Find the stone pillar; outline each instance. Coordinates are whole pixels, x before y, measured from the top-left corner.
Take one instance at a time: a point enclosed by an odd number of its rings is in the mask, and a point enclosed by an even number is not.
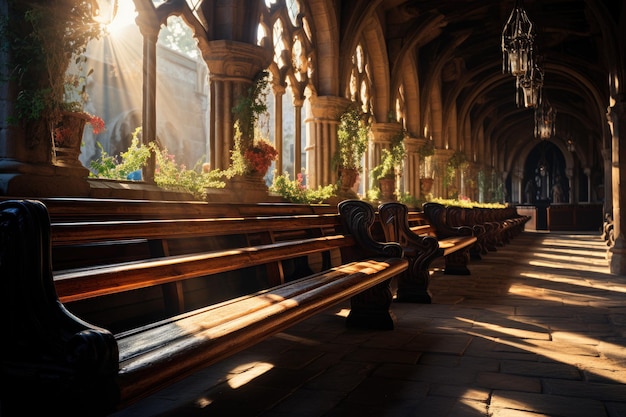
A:
[[[350,102],[348,99],[334,96],[313,96],[311,99],[311,115],[306,121],[309,125],[309,132],[306,150],[307,156],[306,160],[308,176],[308,181],[309,187],[314,188],[336,183],[338,178],[337,168],[332,162],[334,156],[337,148],[337,130],[341,113],[346,109]]]
[[[591,169],[588,167],[584,167],[583,171],[586,177],[587,187],[587,202],[590,203],[592,202],[592,188],[591,173]]]
[[[377,186],[377,184],[373,184],[369,171],[381,162],[382,150],[391,148],[392,137],[401,132],[402,126],[398,123],[384,123],[373,123],[371,127],[372,139],[368,148],[368,154],[366,160],[366,167],[362,176],[362,183],[366,186],[365,189],[368,189],[373,186]],[[399,188],[396,179],[396,188]]]
[[[211,87],[212,103],[220,104],[211,106],[210,117],[213,122],[210,134],[210,147],[211,153],[210,160],[212,168],[226,169],[230,164],[230,153],[234,146],[234,121],[233,114],[231,109],[236,105],[238,98],[244,96],[258,73],[267,68],[271,61],[271,54],[265,49],[259,46],[240,42],[225,40],[208,41],[206,47],[202,49],[202,55],[209,70],[209,82]]]
[[[274,94],[275,110],[274,137],[275,141],[274,145],[278,153],[278,156],[275,162],[276,175],[283,175],[283,102],[283,96],[285,93],[285,87],[281,85],[273,85],[272,88]]]
[[[602,149],[602,155],[604,163],[603,168],[604,166],[604,195],[603,199],[604,203],[604,213],[613,213],[613,195],[611,183],[612,181],[612,171],[611,152],[611,148]]]
[[[506,202],[511,200],[511,196],[507,195],[506,182],[507,176],[508,178],[509,172],[507,171],[502,171],[500,175],[500,179],[501,183],[500,185],[502,190],[502,203],[506,203]]]
[[[294,130],[295,128],[294,137],[294,178],[297,178],[297,175],[302,172],[302,110],[304,103],[304,99],[300,98],[294,98],[293,102],[294,108]]]
[[[516,204],[523,204],[524,202],[523,187],[524,189],[523,178],[523,172],[517,168],[512,174],[511,183],[511,203]]]
[[[404,179],[404,190],[416,199],[420,197],[420,159],[419,150],[426,140],[425,138],[418,138],[409,137],[405,138],[406,158],[404,173],[403,177]]]
[[[435,168],[434,169],[434,182],[432,191],[433,197],[447,198],[447,189],[444,189],[444,176],[447,175],[447,164],[450,157],[454,154],[454,150],[448,149],[436,149],[433,156]]]
[[[143,38],[143,61],[142,114],[142,144],[147,145],[157,140],[156,125],[156,68],[157,62],[156,45],[160,28],[160,23],[153,14],[143,13],[136,20]],[[149,183],[154,183],[155,165],[155,155],[151,153],[146,165],[143,168],[142,176],[143,180]]]
[[[626,184],[626,169],[620,169],[620,161],[626,161],[626,134],[621,134],[620,126],[626,126],[626,97],[620,97],[621,100],[616,102],[613,106],[609,107],[607,115],[612,134],[612,181],[614,236],[615,242],[613,247],[609,248],[609,264],[611,273],[619,275],[626,275],[626,221],[622,222],[621,219],[622,214],[626,217],[626,187],[622,184]]]

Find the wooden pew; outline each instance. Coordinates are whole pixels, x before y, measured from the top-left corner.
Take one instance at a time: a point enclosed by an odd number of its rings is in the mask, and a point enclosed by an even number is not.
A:
[[[445,266],[444,273],[455,275],[470,275],[468,264],[470,260],[470,249],[477,240],[471,227],[467,226],[451,226],[447,220],[446,207],[438,203],[428,202],[423,205],[424,214],[433,229],[430,234],[436,237],[444,251],[445,261]]]
[[[3,337],[11,342],[2,345],[2,379],[13,383],[3,385],[0,400],[3,416],[19,415],[30,399],[34,414],[59,412],[65,415],[106,415],[190,374],[254,344],[344,300],[351,299],[351,311],[346,322],[348,326],[382,329],[392,329],[390,280],[408,268],[401,245],[373,241],[370,230],[375,218],[373,207],[359,201],[345,201],[338,206],[339,214],[332,216],[254,219],[193,219],[185,221],[132,221],[58,222],[51,224],[46,205],[33,201],[6,201],[0,204],[2,300]],[[271,271],[280,278],[280,265],[286,259],[301,258],[309,254],[326,254],[340,251],[338,263],[326,256],[321,270],[292,280],[281,278],[267,288],[194,309],[180,305],[182,313],[114,333],[92,324],[70,312],[61,300],[92,299],[103,294],[126,293],[133,289],[187,281],[199,275],[206,275],[209,279],[218,271]],[[162,249],[176,239],[190,240],[193,236],[234,230],[245,231],[245,238],[239,246],[177,255],[149,253],[146,258],[109,262],[103,258],[100,265],[87,263],[70,270],[53,270],[52,248],[135,244],[160,241]],[[297,230],[305,227],[304,238]],[[133,256],[142,252],[133,248]]]
[[[431,296],[428,291],[428,284],[430,275],[429,268],[432,261],[439,257],[445,257],[446,265],[444,273],[469,275],[467,267],[468,257],[468,249],[477,241],[470,228],[451,228],[447,234],[439,229],[432,223],[425,223],[427,219],[424,214],[413,213],[409,216],[408,208],[401,203],[391,202],[379,205],[378,214],[387,242],[397,242],[404,248],[405,256],[410,262],[409,269],[398,278],[397,301],[431,303]]]

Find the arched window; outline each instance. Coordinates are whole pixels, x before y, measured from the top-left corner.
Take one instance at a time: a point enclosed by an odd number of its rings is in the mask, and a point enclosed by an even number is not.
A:
[[[142,37],[135,20],[137,15],[133,1],[98,0],[102,10],[115,10],[116,12],[107,27],[106,36],[92,41],[88,46],[85,68],[93,71],[86,88],[91,99],[87,110],[103,118],[107,129],[96,136],[90,130],[86,131],[81,161],[87,168],[104,153],[115,156],[127,151],[134,133],[142,126],[142,86],[143,82],[142,65]],[[156,139],[159,146],[175,156],[177,163],[191,168],[207,154],[208,119],[207,115],[209,96],[206,65],[202,59],[191,30],[180,17],[170,16],[167,21],[160,29],[156,51],[158,84],[155,92],[158,105],[156,109],[157,113]],[[201,0],[188,0],[189,7],[195,15]],[[153,1],[156,7],[165,1]]]
[[[279,173],[289,173],[294,179],[305,165],[304,145],[306,141],[302,110],[306,100],[313,92],[312,76],[314,72],[315,65],[314,42],[306,4],[299,0],[264,0],[265,7],[260,17],[257,42],[260,46],[269,41],[268,37],[271,29],[271,45],[273,52],[273,61],[270,65],[269,69],[273,91],[273,100],[269,100],[268,106],[274,126],[273,132],[270,136],[279,151],[279,158],[275,166]]]
[[[345,95],[353,101],[358,103],[364,113],[373,114],[372,94],[373,86],[369,61],[369,57],[365,48],[361,41],[356,47],[351,59],[352,68],[350,75],[350,81],[348,85],[348,90]]]

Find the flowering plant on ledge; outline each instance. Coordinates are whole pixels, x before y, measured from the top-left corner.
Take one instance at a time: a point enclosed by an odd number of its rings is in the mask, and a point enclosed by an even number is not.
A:
[[[256,139],[254,144],[246,149],[243,156],[249,172],[256,172],[265,175],[271,164],[275,160],[278,155],[278,153],[271,143],[263,139]]]
[[[62,119],[56,127],[53,132],[55,146],[67,146],[72,139],[72,136],[77,132],[77,128],[75,122],[70,121],[69,117],[73,116],[75,120],[78,120],[78,122],[90,125],[95,136],[105,130],[105,123],[102,118],[90,114],[85,112],[65,112]],[[82,129],[80,132],[82,138]]]

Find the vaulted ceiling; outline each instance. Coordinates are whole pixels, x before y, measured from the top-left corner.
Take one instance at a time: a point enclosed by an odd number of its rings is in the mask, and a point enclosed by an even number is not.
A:
[[[514,151],[532,138],[534,125],[533,110],[516,106],[516,82],[514,76],[503,74],[502,67],[501,36],[503,28],[514,6],[514,1],[483,0],[471,1],[447,0],[381,0],[377,7],[385,12],[387,42],[419,48],[420,79],[428,79],[428,71],[442,59],[443,99],[444,111],[453,99],[461,117],[471,118],[472,129],[484,128],[485,135],[497,142],[500,148]],[[620,17],[625,14],[623,1],[619,0],[525,0],[523,5],[536,30],[536,53],[545,73],[544,95],[557,111],[557,132],[571,134],[579,150],[590,151],[593,146],[598,151],[607,146],[608,134],[606,119],[606,110],[609,103],[609,73],[615,70],[614,45]],[[419,45],[409,43],[429,20],[435,23]]]

